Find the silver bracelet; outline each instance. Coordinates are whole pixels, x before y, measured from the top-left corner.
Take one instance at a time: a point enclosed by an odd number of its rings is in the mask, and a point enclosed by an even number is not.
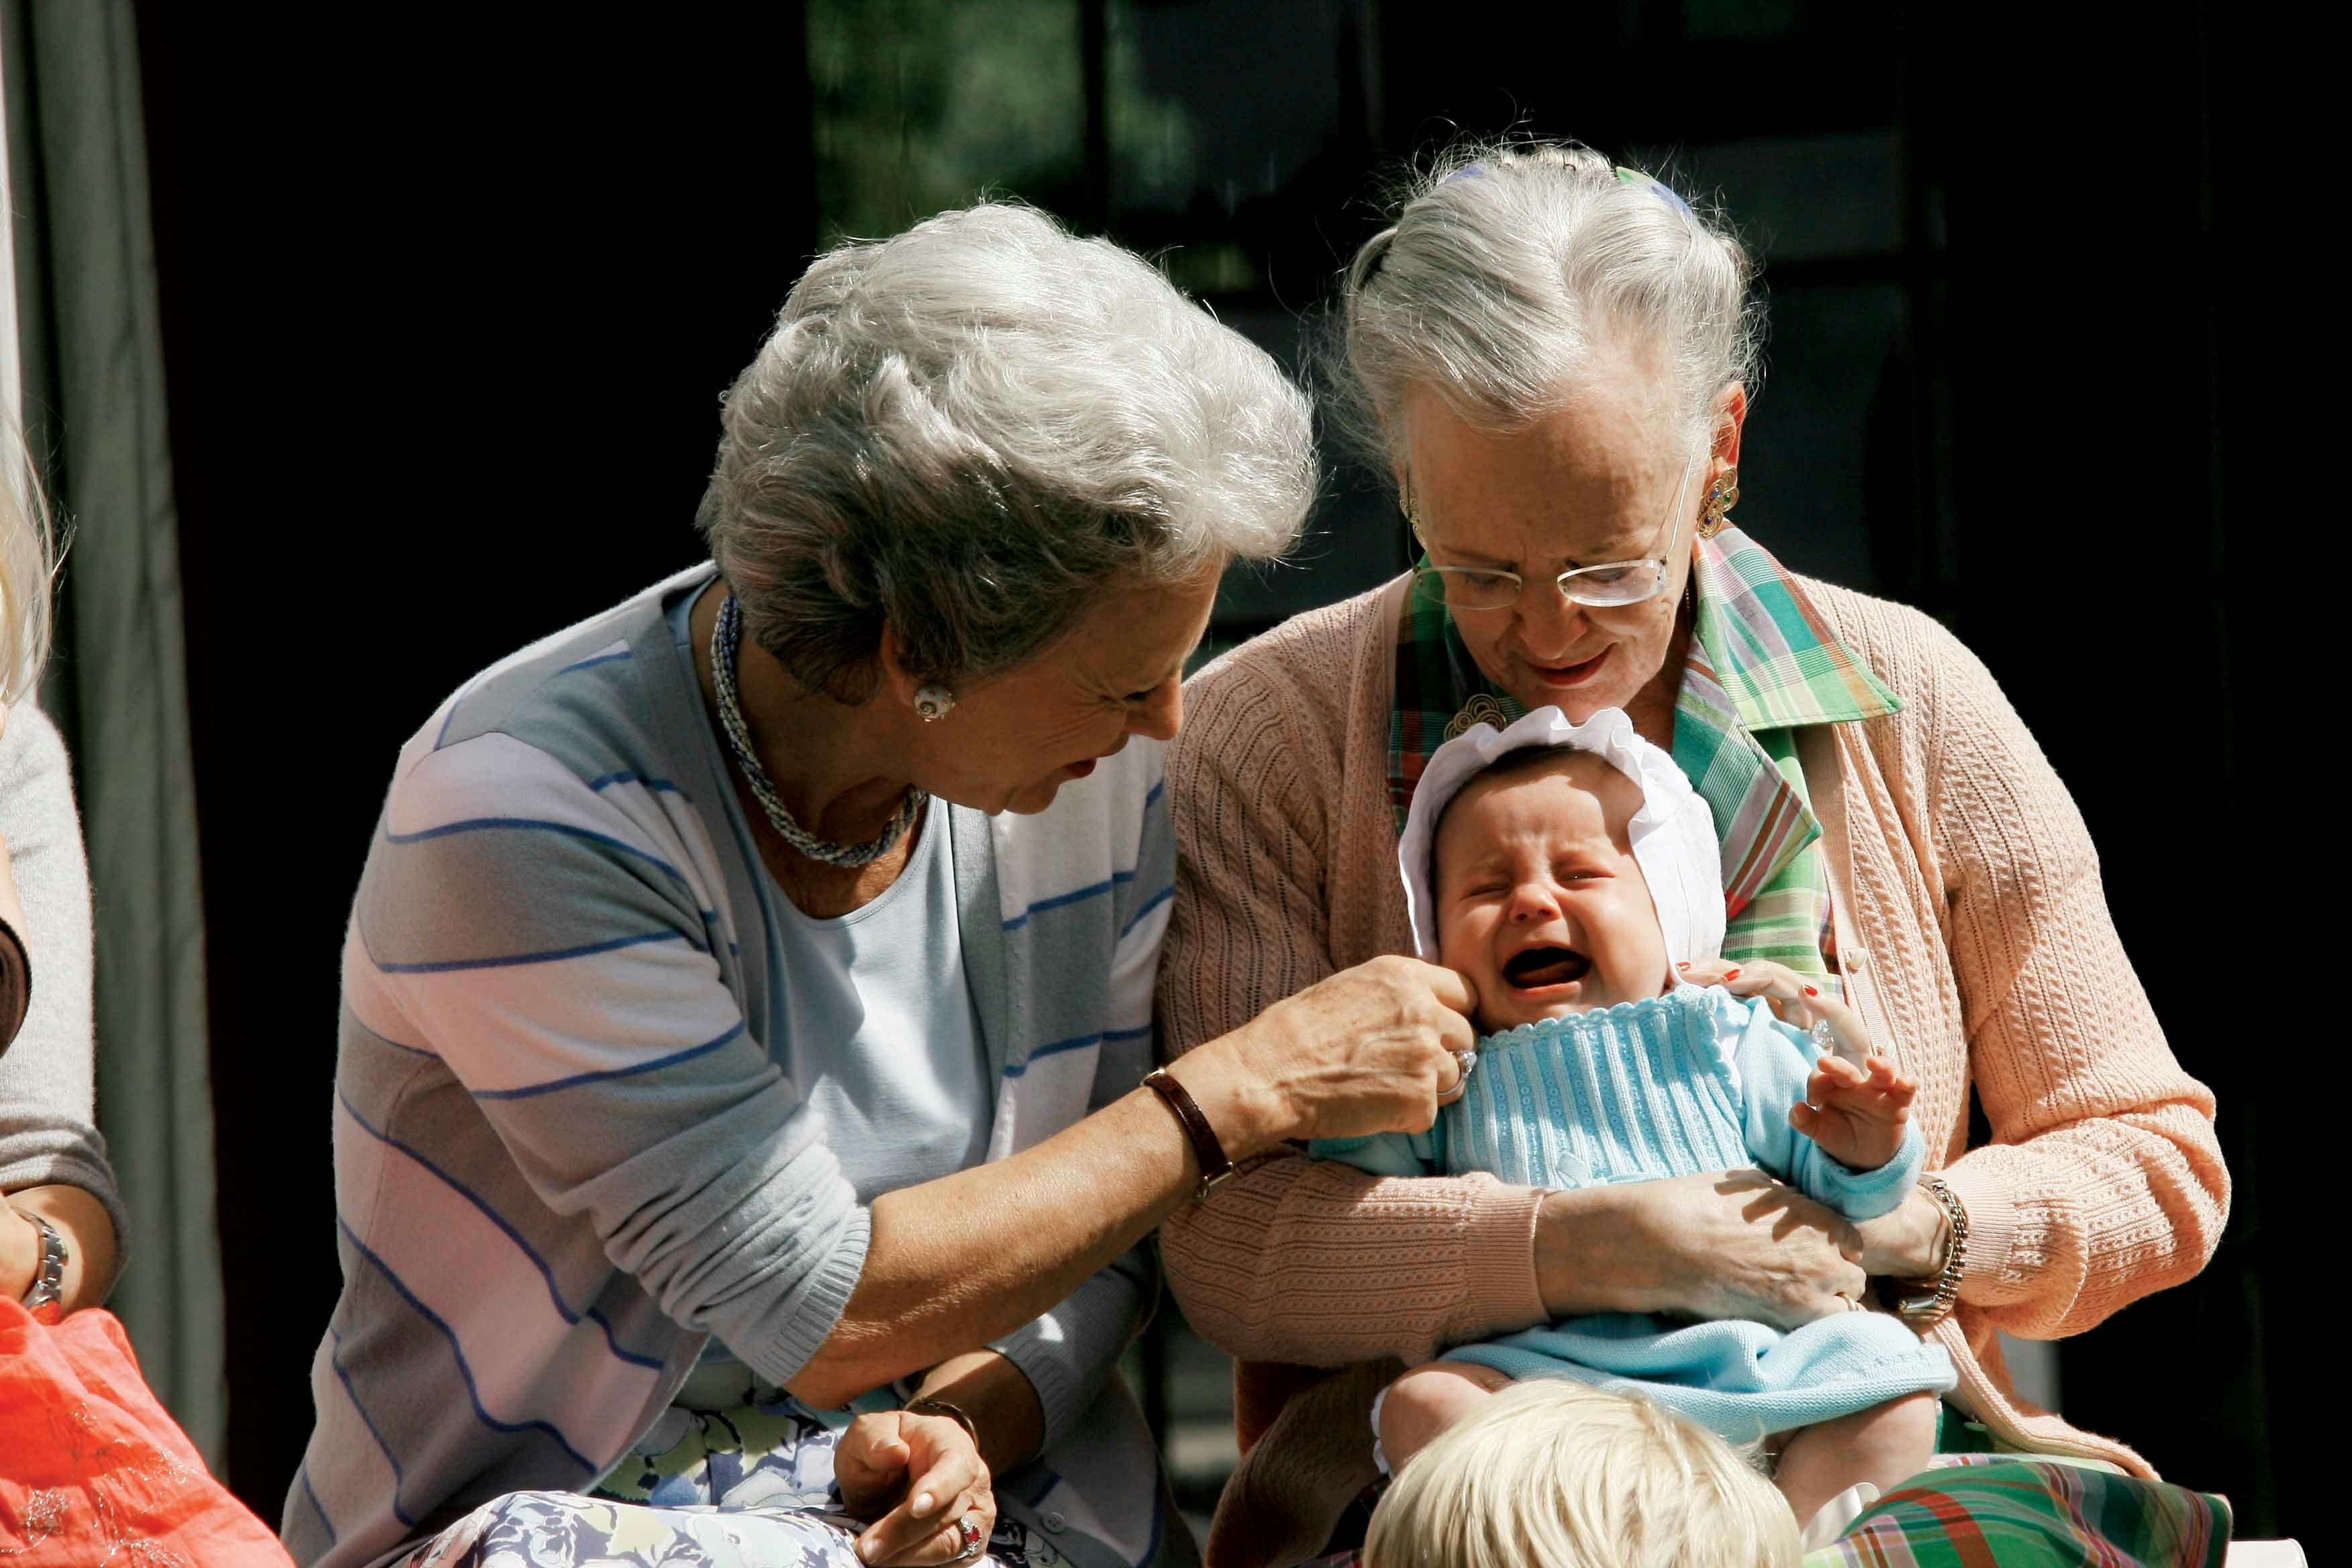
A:
[[[19,1210],[20,1214],[37,1228],[42,1242],[41,1255],[33,1284],[21,1300],[27,1311],[37,1312],[43,1307],[61,1302],[64,1274],[69,1255],[63,1235],[48,1219],[38,1214]]]
[[[1896,1311],[1922,1330],[1946,1318],[1957,1303],[1959,1287],[1966,1271],[1969,1218],[1964,1205],[1940,1176],[1927,1176],[1918,1185],[1943,1208],[1948,1223],[1944,1257],[1939,1271],[1931,1278],[1901,1282],[1909,1289],[1897,1299]]]

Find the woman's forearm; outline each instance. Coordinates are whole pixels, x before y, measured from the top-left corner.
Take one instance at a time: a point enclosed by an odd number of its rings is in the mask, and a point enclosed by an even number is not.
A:
[[[40,1215],[59,1231],[68,1253],[62,1283],[62,1300],[65,1312],[101,1304],[114,1282],[118,1258],[118,1240],[105,1207],[95,1196],[76,1186],[55,1184],[22,1189],[6,1194],[6,1202],[25,1215]]]
[[[802,1399],[827,1406],[1002,1336],[1049,1310],[1182,1205],[1200,1178],[1192,1143],[1171,1110],[1152,1089],[1140,1088],[1029,1151],[878,1198],[871,1206],[868,1247],[859,1279],[833,1331],[789,1386]],[[1410,959],[1387,956],[1325,979],[1276,1004],[1248,1024],[1181,1057],[1169,1070],[1198,1103],[1229,1158],[1238,1163],[1285,1140],[1425,1130],[1461,1071],[1454,1051],[1469,1046],[1472,999],[1457,974]],[[1500,1268],[1533,1290],[1528,1251],[1531,1210],[1523,1201],[1504,1225],[1481,1229],[1488,1256],[1464,1257],[1475,1268]]]
[[[916,1397],[942,1399],[967,1413],[977,1429],[981,1457],[1000,1476],[1036,1455],[1044,1446],[1045,1411],[1037,1392],[1017,1365],[994,1350],[980,1350],[955,1356],[933,1369],[921,1381]]]
[[[1152,1090],[1140,1088],[1029,1151],[878,1197],[871,1206],[871,1240],[859,1280],[830,1336],[788,1386],[795,1395],[818,1407],[836,1407],[863,1391],[938,1364],[1010,1332],[1056,1305],[1188,1201],[1199,1179],[1192,1145],[1169,1109]],[[1282,1128],[1248,1078],[1205,1047],[1174,1068],[1234,1157],[1262,1147]]]
[[[1531,1255],[1538,1193],[1483,1176],[1385,1178],[1286,1150],[1239,1173],[1207,1204],[1186,1208],[1162,1227],[1162,1250],[1170,1281],[1192,1324],[1218,1347],[1243,1359],[1335,1366],[1391,1354],[1409,1363],[1425,1359],[1445,1344],[1532,1325],[1545,1319]]]

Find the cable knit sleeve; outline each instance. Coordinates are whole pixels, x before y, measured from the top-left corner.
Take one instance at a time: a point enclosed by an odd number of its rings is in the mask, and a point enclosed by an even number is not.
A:
[[[1538,1194],[1483,1176],[1391,1179],[1284,1152],[1248,1163],[1208,1203],[1180,1211],[1161,1230],[1168,1277],[1191,1322],[1216,1345],[1243,1359],[1335,1366],[1387,1355],[1423,1361],[1446,1344],[1542,1321],[1531,1248]],[[1157,993],[1163,1037],[1176,1055],[1244,1025],[1266,1007],[1345,966],[1332,952],[1333,879],[1347,877],[1336,823],[1345,813],[1341,756],[1350,658],[1337,611],[1287,626],[1202,671],[1187,688],[1188,719],[1168,764],[1178,852],[1177,896]],[[1366,614],[1369,600],[1339,608]]]
[[[2096,854],[2076,805],[1990,673],[1956,638],[1930,628],[1928,816],[1944,872],[1950,951],[1969,1042],[1970,1071],[1994,1141],[1964,1155],[1945,1174],[1970,1213],[1969,1272],[1962,1298],[2009,1332],[2044,1339],[2081,1332],[2131,1301],[2194,1276],[2212,1255],[2228,1213],[2231,1184],[2213,1130],[2214,1097],[2176,1060],[2118,938],[2105,901]]]

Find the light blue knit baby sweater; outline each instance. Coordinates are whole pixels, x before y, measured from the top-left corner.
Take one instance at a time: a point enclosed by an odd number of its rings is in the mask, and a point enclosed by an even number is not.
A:
[[[1916,1127],[1907,1128],[1897,1156],[1874,1172],[1852,1172],[1789,1124],[1819,1055],[1809,1036],[1780,1022],[1763,1001],[1745,1002],[1722,989],[1680,985],[1666,995],[1486,1036],[1465,1092],[1426,1134],[1317,1141],[1311,1152],[1391,1176],[1487,1172],[1513,1184],[1561,1190],[1758,1166],[1855,1221],[1897,1208],[1918,1178],[1924,1152]],[[1823,1320],[1787,1333],[1743,1321],[1691,1323],[1642,1314],[1595,1314],[1447,1351],[1448,1359],[1490,1365],[1515,1377],[1567,1376],[1662,1403],[1738,1441],[1811,1425],[1917,1392],[1946,1392],[1957,1382],[1948,1356],[1888,1314],[1856,1312]]]

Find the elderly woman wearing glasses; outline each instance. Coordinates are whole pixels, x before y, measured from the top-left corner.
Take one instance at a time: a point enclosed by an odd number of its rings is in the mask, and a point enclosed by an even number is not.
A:
[[[1297,1137],[1425,1127],[1460,1080],[1468,995],[1446,971],[1391,958],[1335,976],[1151,1076],[1151,991],[1174,873],[1160,747],[1179,728],[1179,677],[1230,558],[1271,559],[1294,541],[1314,489],[1307,407],[1267,357],[1181,298],[1142,260],[1022,208],[986,205],[819,259],[732,392],[700,520],[715,560],[497,664],[456,693],[404,747],[357,898],[345,954],[334,1141],[343,1292],[313,1364],[318,1427],[285,1508],[285,1539],[305,1564],[839,1564],[1006,1561],[1136,1565],[1197,1561],[1115,1363],[1157,1294],[1150,1230],[1238,1159]]]
[[[1790,574],[1730,518],[1761,316],[1739,247],[1663,185],[1576,146],[1523,144],[1460,153],[1425,178],[1347,275],[1340,381],[1399,488],[1423,563],[1383,589],[1295,620],[1210,666],[1187,688],[1192,719],[1170,761],[1181,874],[1159,1005],[1173,1048],[1216,1038],[1272,1001],[1412,940],[1396,868],[1397,835],[1426,758],[1452,731],[1555,704],[1575,721],[1616,707],[1674,758],[1711,807],[1723,846],[1727,963],[1702,978],[1839,988],[1918,1092],[1932,1177],[1895,1215],[1855,1229],[1751,1172],[1558,1193],[1511,1187],[1482,1175],[1397,1179],[1275,1151],[1164,1228],[1170,1277],[1193,1324],[1237,1356],[1244,1462],[1210,1543],[1216,1565],[1292,1561],[1318,1547],[1339,1506],[1374,1478],[1366,1404],[1399,1363],[1563,1317],[1617,1309],[1792,1326],[1837,1310],[1878,1276],[1960,1368],[1955,1404],[1992,1443],[2145,1467],[2128,1448],[2030,1407],[2011,1389],[1995,1335],[2066,1336],[2202,1267],[2220,1234],[2229,1197],[2207,1090],[2176,1062],[2116,941],[2080,814],[1994,681],[1969,652],[1926,616]],[[1971,1096],[1990,1135],[1970,1146]]]

